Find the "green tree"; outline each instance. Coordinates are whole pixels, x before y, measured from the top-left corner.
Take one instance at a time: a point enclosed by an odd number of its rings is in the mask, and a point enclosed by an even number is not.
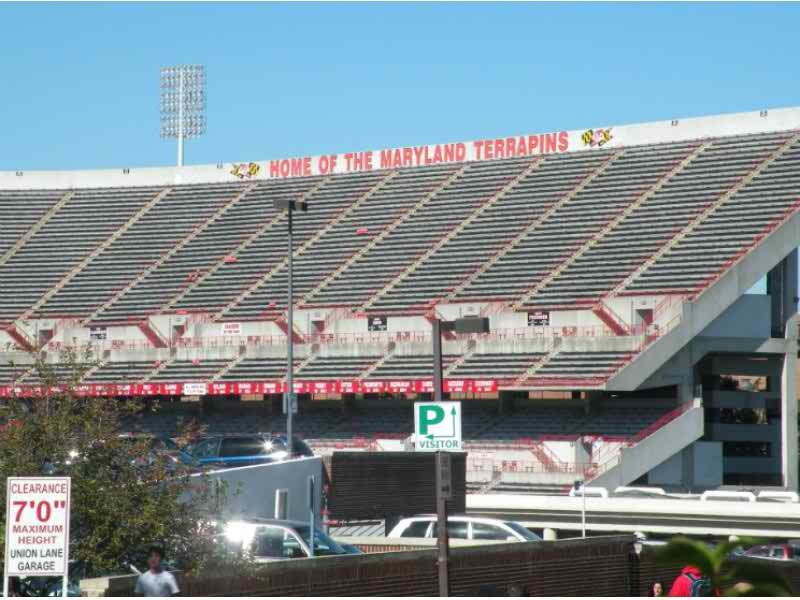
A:
[[[730,560],[731,553],[739,547],[754,544],[753,540],[743,539],[734,542],[730,541],[723,542],[711,549],[702,542],[679,536],[670,540],[666,547],[658,551],[657,558],[660,562],[681,567],[689,565],[696,567],[705,576],[709,578],[712,588],[721,590],[726,596],[792,596],[791,588],[785,578],[767,565],[749,559]]]
[[[42,394],[36,399],[11,398],[3,407],[3,426],[0,435],[0,494],[5,505],[5,478],[11,476],[69,475],[72,479],[70,558],[80,562],[86,576],[130,572],[129,565],[142,566],[143,553],[149,544],[158,543],[184,568],[201,569],[218,560],[223,560],[212,537],[212,526],[207,515],[211,495],[207,480],[203,476],[190,478],[188,472],[168,459],[151,453],[151,440],[122,435],[124,422],[145,410],[158,410],[137,400],[85,397],[76,393],[77,387],[89,369],[95,365],[89,347],[78,351],[67,349],[62,353],[57,367],[47,362],[44,354],[33,354],[33,367],[24,382],[42,386]],[[4,536],[6,515],[4,513],[0,536]]]

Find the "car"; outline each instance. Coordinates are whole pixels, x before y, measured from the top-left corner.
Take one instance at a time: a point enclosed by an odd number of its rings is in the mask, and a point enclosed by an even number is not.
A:
[[[738,558],[749,558],[764,559],[782,561],[800,561],[800,541],[796,540],[791,540],[786,543],[781,543],[758,545],[749,548],[738,554]]]
[[[120,439],[131,442],[133,444],[141,444],[144,449],[144,454],[136,457],[131,460],[132,464],[138,468],[145,468],[150,467],[155,463],[158,458],[163,459],[165,468],[169,471],[175,471],[179,464],[190,461],[190,456],[181,449],[173,438],[147,434],[120,434]]]
[[[245,520],[232,520],[225,523],[223,536],[227,549],[245,553],[254,561],[260,563],[312,557],[310,533],[311,529],[308,523],[284,520],[250,518]],[[344,547],[322,532],[314,528],[313,557],[361,554],[360,550],[352,546]]]
[[[541,541],[541,538],[517,522],[491,518],[468,516],[448,516],[447,529],[449,538],[458,539],[508,541],[522,542],[535,541]],[[437,515],[422,515],[414,517],[402,519],[390,532],[387,537],[392,538],[437,538]]]
[[[269,434],[226,434],[220,435],[204,436],[188,447],[182,455],[185,462],[194,466],[219,466],[230,467],[279,462],[290,458],[285,436],[277,436]],[[294,438],[294,448],[293,456],[314,456],[313,452],[306,443],[298,438]]]

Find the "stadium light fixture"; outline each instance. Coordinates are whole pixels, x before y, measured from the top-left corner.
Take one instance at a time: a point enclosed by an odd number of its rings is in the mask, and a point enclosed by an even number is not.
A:
[[[160,110],[160,133],[162,138],[176,138],[178,142],[177,165],[181,167],[184,161],[184,140],[198,137],[206,131],[206,82],[205,67],[201,65],[178,65],[161,69],[160,84],[161,93]]]
[[[452,321],[442,321],[437,318],[432,319],[433,357],[433,377],[434,401],[442,401],[443,387],[442,344],[441,336],[443,332],[454,332],[458,334],[473,334],[488,333],[490,330],[489,317],[463,317]]]
[[[298,200],[275,199],[272,204],[277,211],[287,211],[287,235],[288,239],[287,256],[287,329],[288,333],[287,350],[287,367],[286,390],[284,397],[284,405],[287,418],[287,443],[290,454],[294,450],[292,425],[293,421],[293,414],[296,404],[293,382],[293,347],[294,339],[293,316],[293,215],[295,211],[307,212],[308,208],[306,201]]]

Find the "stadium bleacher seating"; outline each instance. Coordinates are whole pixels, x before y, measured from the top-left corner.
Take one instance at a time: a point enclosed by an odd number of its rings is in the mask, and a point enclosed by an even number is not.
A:
[[[605,407],[588,416],[582,409],[529,406],[503,417],[488,407],[466,407],[464,412],[462,425],[465,441],[480,443],[506,443],[556,436],[607,436],[630,437],[655,421],[667,410],[662,407],[625,408]],[[361,438],[405,438],[413,432],[412,410],[407,406],[390,407],[383,403],[368,407],[362,407],[346,414],[337,406],[325,406],[336,403],[324,402],[301,411],[295,419],[295,430],[314,445],[326,446],[330,440],[351,440]],[[192,410],[171,410],[168,405],[163,411],[132,418],[128,425],[132,429],[164,435],[176,435],[179,431],[178,420],[191,418],[204,425],[210,433],[224,433],[285,432],[285,418],[281,415],[267,415],[261,408],[248,410],[244,407],[233,413],[213,413],[205,417]]]
[[[73,316],[95,323],[118,322],[171,310],[198,310],[240,318],[258,317],[285,306],[285,216],[271,208],[274,197],[304,197],[312,208],[295,222],[295,280],[299,304],[305,307],[343,305],[379,312],[416,310],[434,300],[500,299],[534,308],[593,303],[635,274],[619,292],[693,289],[738,253],[797,202],[799,181],[792,167],[800,155],[800,145],[789,132],[558,155],[360,174],[247,183],[29,193],[2,193],[0,200],[11,206],[0,222],[7,250],[13,250],[0,265],[0,287],[16,290],[0,299],[0,318],[9,321],[24,317]],[[17,249],[12,240],[67,195],[64,203]]]
[[[298,310],[323,312],[313,326],[327,325],[326,310],[343,310],[354,319],[378,315],[430,318],[439,304],[498,304],[517,312],[593,309],[620,295],[698,294],[777,223],[800,208],[800,132],[776,131],[627,146],[609,146],[586,151],[288,179],[232,179],[228,182],[0,192],[0,290],[0,328],[8,333],[7,351],[22,334],[12,328],[25,320],[73,318],[82,326],[141,324],[152,316],[202,315],[207,323],[279,321],[286,306],[287,259],[286,214],[273,208],[275,199],[305,200],[310,208],[294,220],[294,286]],[[564,389],[596,389],[641,350],[643,341],[619,333],[615,344],[559,345],[554,340],[569,334],[555,324],[538,339],[495,338],[459,339],[444,350],[445,378],[493,381],[501,385],[541,387],[562,380]],[[285,356],[280,348],[261,356],[242,336],[214,353],[174,343],[184,331],[169,324],[167,344],[123,349],[126,340],[112,339],[96,353],[100,364],[88,373],[84,383],[244,382],[285,379]],[[353,342],[341,350],[308,333],[295,357],[295,378],[300,381],[393,381],[430,379],[431,369],[430,339]],[[334,421],[344,435],[365,432],[404,433],[406,417],[382,419],[370,414],[348,423],[303,416],[310,431],[322,431]],[[11,351],[0,356],[0,385],[38,383],[25,366],[10,367]],[[470,435],[505,439],[515,433],[488,417]],[[555,412],[551,417],[559,431],[589,431],[594,425]],[[610,417],[597,426],[622,431],[626,429]],[[37,331],[30,346],[48,343]],[[319,334],[340,334],[339,329],[319,329]],[[532,421],[525,431],[538,431]]]

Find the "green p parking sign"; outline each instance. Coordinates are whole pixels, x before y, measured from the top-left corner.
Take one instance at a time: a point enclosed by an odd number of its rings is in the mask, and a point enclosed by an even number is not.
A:
[[[420,451],[462,451],[461,402],[417,402],[414,406],[415,436],[415,450]]]

